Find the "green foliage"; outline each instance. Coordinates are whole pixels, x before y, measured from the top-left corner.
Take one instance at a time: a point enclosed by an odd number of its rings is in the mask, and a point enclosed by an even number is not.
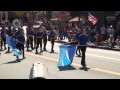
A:
[[[15,14],[15,16],[19,16],[17,17],[22,16],[26,13],[26,12],[27,11],[13,11],[11,12]]]
[[[52,18],[59,18],[61,13],[61,11],[52,11]],[[65,13],[65,20],[69,20],[71,17],[69,12],[68,11],[64,11]]]

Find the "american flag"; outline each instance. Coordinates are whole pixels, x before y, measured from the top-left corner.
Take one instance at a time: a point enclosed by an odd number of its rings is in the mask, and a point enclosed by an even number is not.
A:
[[[98,21],[96,17],[95,17],[89,13],[88,14],[88,20],[92,22],[92,23],[94,26],[97,22]]]

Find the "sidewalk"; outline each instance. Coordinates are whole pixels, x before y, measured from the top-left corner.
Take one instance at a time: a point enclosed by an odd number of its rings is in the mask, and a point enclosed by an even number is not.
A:
[[[94,48],[103,49],[107,50],[120,51],[120,48],[116,46],[115,47],[115,48],[106,47],[98,46],[94,46],[92,45],[87,47]],[[55,42],[60,43],[67,43],[69,41],[66,39],[64,40],[55,40]]]

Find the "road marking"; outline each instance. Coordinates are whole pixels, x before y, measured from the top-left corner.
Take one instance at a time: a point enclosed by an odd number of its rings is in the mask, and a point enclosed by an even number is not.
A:
[[[115,58],[105,57],[103,56],[90,54],[86,53],[86,55],[98,57],[107,59],[107,61],[109,61],[113,60],[120,61],[120,59]],[[59,49],[57,47],[55,50],[59,51]],[[48,48],[50,48],[49,46]],[[110,59],[111,59],[112,60],[110,60]]]
[[[98,68],[87,66],[91,69],[97,71],[106,73],[120,76],[120,73],[118,72],[116,72],[108,70]],[[53,61],[58,62],[55,58],[53,58],[46,56],[42,56],[31,53],[26,52],[27,55],[38,57],[49,60]],[[81,65],[76,63],[72,63],[73,66],[81,67]]]
[[[118,61],[120,61],[120,59],[113,58],[101,56],[97,55],[89,54],[88,53],[85,55],[95,56],[96,57],[105,58],[109,60],[110,59]]]
[[[110,51],[110,52],[106,50],[101,49],[103,50],[99,49],[95,48],[97,49],[89,48],[88,48],[87,52],[88,50],[88,52],[95,51],[103,53],[105,53],[109,54],[110,53],[111,54],[120,55],[120,53],[116,51]]]

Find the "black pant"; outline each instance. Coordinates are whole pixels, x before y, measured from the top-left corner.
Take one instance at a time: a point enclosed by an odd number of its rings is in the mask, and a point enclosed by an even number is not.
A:
[[[80,55],[81,52],[80,51],[81,50],[79,45],[78,47],[77,45],[76,53],[77,55]],[[79,52],[79,54],[77,52],[78,50]]]
[[[34,48],[36,46],[37,42],[37,37],[34,36]]]
[[[10,47],[8,45],[8,51],[6,52],[10,52]]]
[[[46,50],[47,38],[43,38],[44,46],[44,50]]]
[[[24,48],[24,44],[18,42],[16,45],[16,48],[23,52],[23,59],[25,57]]]
[[[29,47],[29,44],[31,44],[31,48],[33,51],[33,37],[28,37],[27,40],[27,51]]]
[[[51,39],[51,45],[52,43],[51,52],[55,51],[53,50],[54,46],[54,43],[55,39]]]
[[[82,54],[82,58],[81,63],[82,66],[86,66],[85,57],[86,50],[86,46],[80,46]]]
[[[3,44],[4,45],[4,49],[6,49],[6,38],[5,37],[1,37],[1,51],[2,49]]]
[[[36,52],[38,52],[37,50],[39,47],[39,43],[40,45],[40,51],[42,51],[42,38],[37,38],[37,43]]]

